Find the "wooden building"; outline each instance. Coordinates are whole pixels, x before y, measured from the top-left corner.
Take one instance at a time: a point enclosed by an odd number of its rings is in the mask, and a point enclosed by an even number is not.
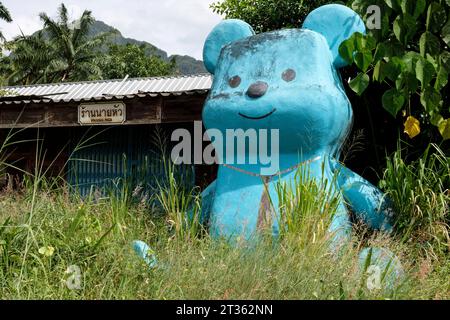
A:
[[[147,182],[151,182],[159,175],[163,174],[160,160],[161,154],[155,138],[166,138],[170,142],[171,132],[177,128],[186,128],[192,130],[194,121],[201,120],[201,111],[212,82],[210,74],[186,76],[93,81],[85,82],[34,85],[2,88],[7,93],[0,98],[0,143],[13,132],[15,141],[26,141],[11,146],[8,162],[27,172],[33,172],[36,168],[36,163],[40,163],[49,176],[61,176],[71,184],[77,186],[82,193],[87,193],[95,186],[101,186],[118,177],[128,177],[136,183],[143,179]],[[212,173],[214,169],[198,166],[184,169],[195,171],[196,184],[204,184],[205,172]]]

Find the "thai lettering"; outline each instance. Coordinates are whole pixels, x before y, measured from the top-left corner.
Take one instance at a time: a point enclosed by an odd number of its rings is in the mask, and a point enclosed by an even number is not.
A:
[[[79,122],[82,124],[90,124],[113,123],[123,123],[125,120],[125,105],[122,103],[115,104],[103,104],[81,105],[79,107]]]

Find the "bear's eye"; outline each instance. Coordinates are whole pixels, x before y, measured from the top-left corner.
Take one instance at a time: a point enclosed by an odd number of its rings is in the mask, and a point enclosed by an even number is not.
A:
[[[296,72],[292,69],[286,69],[282,74],[282,79],[287,82],[293,81],[296,77]]]
[[[229,79],[229,83],[230,87],[235,88],[239,86],[241,82],[241,78],[239,76],[235,76]]]

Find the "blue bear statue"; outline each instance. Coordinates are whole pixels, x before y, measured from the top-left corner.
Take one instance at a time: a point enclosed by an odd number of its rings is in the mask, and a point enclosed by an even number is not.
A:
[[[206,39],[203,52],[205,66],[214,76],[212,87],[203,109],[203,121],[206,128],[219,130],[225,136],[227,129],[279,129],[279,171],[269,175],[261,174],[264,165],[260,162],[229,165],[225,161],[219,166],[217,179],[203,193],[202,217],[209,221],[210,233],[213,237],[233,240],[239,238],[250,239],[264,226],[270,228],[275,236],[279,230],[278,219],[267,217],[276,213],[279,203],[275,185],[281,181],[294,182],[296,170],[301,164],[308,164],[311,176],[318,181],[335,181],[333,188],[343,196],[329,230],[334,234],[333,241],[335,246],[349,239],[351,234],[351,223],[349,209],[372,229],[391,232],[392,212],[388,201],[381,191],[360,176],[345,167],[338,161],[342,147],[351,129],[353,118],[352,107],[346,95],[338,69],[348,65],[339,54],[339,46],[356,32],[365,33],[365,26],[359,15],[346,6],[333,4],[320,7],[308,15],[301,29],[285,29],[256,35],[250,25],[240,20],[232,19],[223,21],[214,28]],[[227,152],[227,144],[216,144],[211,138],[213,145],[223,153]]]
[[[388,201],[382,192],[363,178],[343,166],[338,160],[344,143],[351,129],[353,118],[352,107],[346,95],[338,69],[348,65],[339,54],[339,46],[356,32],[365,33],[365,26],[359,15],[346,6],[333,4],[320,7],[308,15],[301,29],[286,29],[256,35],[250,25],[240,20],[232,19],[223,21],[214,28],[206,39],[203,52],[205,68],[214,75],[213,84],[204,106],[202,115],[205,128],[220,131],[224,137],[228,129],[254,130],[267,129],[279,129],[278,155],[278,170],[269,174],[264,174],[267,165],[258,159],[257,163],[228,164],[224,162],[219,165],[217,180],[202,192],[202,219],[208,221],[210,234],[213,238],[224,238],[233,242],[238,239],[250,240],[263,228],[271,230],[274,235],[278,234],[280,227],[276,218],[279,202],[275,185],[280,182],[295,183],[296,169],[303,164],[308,164],[310,175],[318,181],[333,181],[333,189],[343,196],[328,231],[333,234],[332,247],[336,248],[350,239],[352,227],[349,209],[372,229],[390,232],[393,212]],[[373,256],[382,266],[393,256],[376,249],[373,255],[366,250],[362,252],[360,258],[362,262]],[[213,146],[222,154],[227,153],[231,147],[212,139]],[[401,266],[396,259],[393,266],[400,274]]]

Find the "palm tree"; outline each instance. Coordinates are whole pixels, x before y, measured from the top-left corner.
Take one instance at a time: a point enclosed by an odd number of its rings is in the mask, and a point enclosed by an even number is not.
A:
[[[92,38],[88,37],[90,28],[94,22],[91,11],[85,10],[79,19],[71,23],[69,20],[66,5],[62,4],[58,9],[58,17],[56,21],[52,19],[44,12],[39,15],[44,24],[44,31],[55,50],[54,55],[48,67],[48,74],[54,74],[56,80],[63,81],[70,81],[92,80],[101,78],[101,71],[98,65],[98,59],[101,54],[99,49],[105,42],[110,34],[108,33],[103,33]]]
[[[5,79],[5,75],[7,75],[10,69],[10,65],[8,60],[3,54],[3,43],[5,39],[2,32],[0,30],[0,85],[4,84]],[[11,16],[7,8],[0,2],[0,19],[5,21],[7,22],[11,22],[12,20]]]
[[[12,85],[20,84],[25,85],[39,83],[45,83],[55,81],[55,76],[50,67],[55,58],[54,56],[55,48],[46,38],[42,30],[30,36],[26,36],[22,35],[17,37],[6,46],[13,52],[9,57],[5,57],[9,62],[11,71],[9,72],[8,83]]]
[[[1,62],[9,63],[11,70],[8,74],[8,83],[12,85],[19,84],[29,84],[68,81],[77,81],[101,79],[100,58],[103,54],[100,50],[111,33],[105,33],[89,38],[89,32],[94,20],[90,11],[84,11],[80,18],[74,22],[69,22],[66,5],[60,4],[56,21],[50,18],[44,12],[39,15],[44,25],[43,29],[30,36],[20,35],[6,45],[11,51],[10,57],[4,57]]]
[[[99,60],[103,54],[100,50],[110,35],[110,33],[103,33],[94,37],[89,37],[89,32],[94,20],[90,11],[84,11],[80,18],[73,22],[69,21],[67,9],[63,3],[58,9],[58,16],[56,20],[51,19],[47,14],[41,12],[40,17],[44,25],[42,30],[30,36],[20,35],[6,45],[11,51],[10,56],[2,59],[7,59],[12,70],[9,74],[8,81],[9,85],[72,81],[96,80],[102,77]]]
[[[12,20],[11,16],[7,8],[0,2],[0,19],[1,19],[7,22],[11,22]],[[1,31],[0,33],[0,39],[4,40],[5,39]]]

